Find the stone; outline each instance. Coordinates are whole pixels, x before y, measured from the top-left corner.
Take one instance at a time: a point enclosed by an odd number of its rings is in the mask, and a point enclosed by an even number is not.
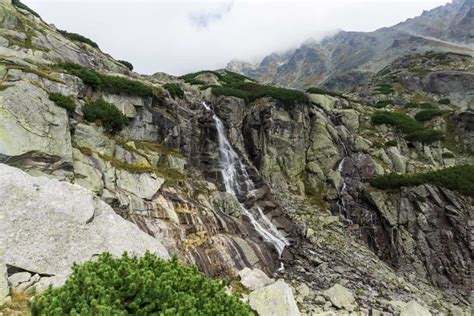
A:
[[[103,94],[102,96],[104,99],[106,101],[113,104],[118,109],[126,116],[130,118],[136,117],[137,112],[135,107],[143,107],[146,103],[143,98],[136,96],[121,95],[111,94]]]
[[[323,290],[323,295],[328,299],[329,299],[334,306],[340,309],[353,310],[353,304],[355,303],[355,299],[351,291],[344,287],[338,284],[335,284],[330,288],[324,291]]]
[[[290,286],[282,280],[278,280],[278,281],[270,285],[258,289],[250,293],[249,298],[249,306],[261,316],[269,316],[286,315],[299,316],[300,314]]]
[[[315,297],[314,302],[315,304],[320,305],[324,305],[326,302],[326,300],[323,296],[319,295]]]
[[[164,179],[159,177],[153,173],[132,173],[122,169],[117,169],[116,175],[117,179],[116,182],[118,188],[125,190],[134,194],[138,197],[144,199],[151,200],[160,188],[164,182]]]
[[[31,274],[28,272],[19,272],[12,275],[8,278],[8,280],[12,287],[16,287],[21,283],[29,281],[31,277]]]
[[[18,169],[0,163],[0,201],[0,240],[16,247],[6,247],[4,254],[5,264],[40,274],[47,274],[62,280],[71,272],[70,268],[74,262],[84,262],[101,253],[108,252],[115,256],[120,256],[125,251],[135,255],[141,255],[147,250],[163,258],[169,258],[169,254],[160,241],[143,232],[134,224],[125,220],[118,215],[106,204],[89,191],[80,186],[42,177],[32,177]]]
[[[115,142],[107,137],[101,132],[97,126],[78,123],[75,129],[73,140],[75,144],[78,148],[83,147],[87,148],[102,155],[111,157],[114,155],[115,147]]]
[[[264,272],[257,268],[252,269],[248,268],[244,268],[244,269],[238,272],[240,278],[240,282],[248,289],[252,291],[268,285],[274,283],[274,280],[268,277]]]
[[[412,315],[421,316],[429,316],[433,315],[429,312],[429,310],[424,307],[414,300],[413,300],[409,302],[401,309],[400,314],[400,316],[414,316]]]
[[[66,110],[55,105],[48,97],[45,91],[26,81],[22,80],[17,82],[12,86],[0,92],[0,154],[9,157],[15,157],[21,161],[28,161],[28,165],[17,162],[25,169],[45,170],[48,174],[72,165],[72,148],[67,114]]]

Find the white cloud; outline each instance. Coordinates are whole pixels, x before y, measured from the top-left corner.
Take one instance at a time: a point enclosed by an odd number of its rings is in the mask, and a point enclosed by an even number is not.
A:
[[[22,0],[28,5],[40,13],[44,19],[60,28],[79,33],[91,38],[99,44],[102,50],[117,58],[131,61],[138,72],[151,73],[162,71],[174,74],[181,74],[198,70],[223,68],[230,59],[255,60],[275,50],[281,51],[298,45],[310,37],[318,39],[338,29],[358,31],[371,31],[384,26],[389,26],[419,14],[425,9],[429,9],[444,4],[446,0],[288,0],[237,0],[233,1],[145,0]]]

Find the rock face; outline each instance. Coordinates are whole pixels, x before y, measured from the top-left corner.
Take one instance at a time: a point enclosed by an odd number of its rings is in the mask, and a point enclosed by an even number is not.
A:
[[[467,53],[472,55],[474,47],[473,34],[473,7],[472,0],[454,1],[455,2],[434,9],[424,13],[420,16],[394,26],[382,28],[373,32],[366,33],[360,32],[340,32],[319,42],[309,39],[298,48],[282,53],[273,53],[265,57],[258,63],[253,65],[244,62],[232,61],[227,65],[227,69],[241,73],[261,81],[299,89],[305,89],[312,86],[323,86],[330,90],[339,91],[349,91],[353,88],[368,81],[372,76],[398,57],[418,52],[433,50],[454,51]]]
[[[298,316],[300,313],[293,296],[291,288],[283,280],[278,280],[276,283],[253,291],[249,296],[249,303],[252,309],[254,309],[260,316],[293,315]]]
[[[168,252],[159,241],[139,230],[136,226],[120,217],[105,203],[101,201],[92,193],[76,185],[40,177],[32,177],[18,169],[0,164],[0,183],[0,215],[2,219],[0,236],[5,245],[14,245],[5,248],[3,256],[5,264],[13,270],[20,270],[25,272],[13,274],[8,280],[14,286],[25,281],[24,277],[30,278],[30,273],[36,273],[44,277],[64,277],[68,275],[73,262],[83,262],[102,252],[108,252],[119,257],[124,251],[137,255],[143,254],[147,250],[161,257],[168,258]]]

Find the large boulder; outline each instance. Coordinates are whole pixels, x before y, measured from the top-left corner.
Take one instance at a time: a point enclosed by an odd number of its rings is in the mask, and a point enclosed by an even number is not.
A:
[[[50,101],[46,92],[27,81],[22,80],[17,82],[12,86],[0,92],[0,158],[6,157],[10,164],[15,164],[29,170],[40,170],[46,173],[53,173],[72,168],[72,151],[68,120],[66,110],[59,107]]]
[[[168,258],[168,253],[160,241],[143,232],[136,226],[117,215],[110,206],[100,200],[91,192],[76,185],[40,177],[32,177],[18,169],[0,163],[0,219],[0,239],[5,246],[2,262],[16,269],[36,273],[42,276],[58,276],[63,281],[68,274],[73,263],[86,261],[98,254],[105,252],[118,256],[125,251],[139,256],[148,250],[161,257]]]
[[[282,280],[279,280],[275,283],[258,289],[249,294],[249,303],[252,309],[254,309],[261,316],[272,316],[285,315],[298,316],[300,313],[295,300],[290,286]]]
[[[244,268],[244,269],[238,272],[239,276],[241,280],[242,285],[248,289],[252,291],[267,285],[271,284],[275,281],[269,278],[264,272],[257,268],[253,269],[248,268]]]
[[[328,289],[323,292],[324,296],[326,296],[336,308],[350,310],[351,312],[354,308],[355,299],[351,291],[344,287],[336,283],[335,285]]]
[[[431,316],[432,314],[424,307],[414,300],[412,300],[403,307],[400,312],[400,316],[415,316],[413,315],[420,316]]]

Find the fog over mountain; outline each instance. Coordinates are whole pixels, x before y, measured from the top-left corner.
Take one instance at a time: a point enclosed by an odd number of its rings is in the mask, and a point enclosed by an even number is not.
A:
[[[25,3],[40,13],[45,20],[54,24],[59,28],[83,34],[98,41],[102,48],[116,58],[131,60],[138,71],[150,74],[159,71],[177,75],[199,70],[223,68],[232,59],[255,61],[272,52],[295,48],[308,38],[321,39],[324,35],[333,34],[340,29],[351,31],[372,31],[378,28],[392,25],[418,15],[424,10],[433,8],[446,2],[446,0],[416,0],[412,1],[374,0],[365,1],[359,0],[272,1],[263,0],[251,1],[240,0],[230,1],[172,1],[168,0],[122,1],[115,0],[81,1],[26,0]]]

